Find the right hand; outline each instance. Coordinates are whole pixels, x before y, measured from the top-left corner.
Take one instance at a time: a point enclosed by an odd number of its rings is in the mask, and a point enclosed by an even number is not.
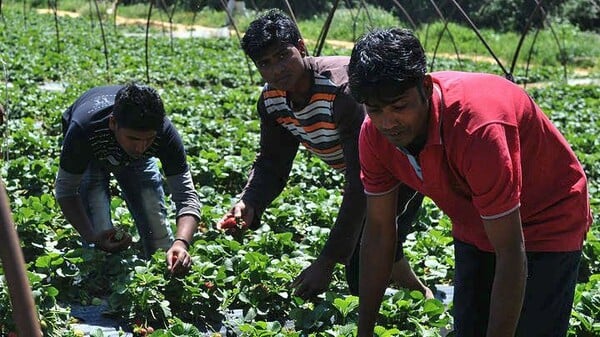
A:
[[[167,252],[167,268],[171,274],[178,275],[183,275],[188,272],[191,267],[192,263],[192,259],[189,253],[185,244],[180,241],[175,240],[171,247]]]
[[[225,231],[229,233],[232,233],[246,229],[252,222],[254,218],[255,212],[254,208],[250,205],[246,205],[245,202],[241,200],[235,204],[222,218],[217,224],[217,228]]]
[[[129,247],[132,241],[132,238],[130,234],[122,231],[118,234],[116,228],[112,228],[96,234],[90,241],[94,243],[95,247],[101,250],[112,253],[123,251]],[[116,235],[123,235],[121,238],[116,237]]]

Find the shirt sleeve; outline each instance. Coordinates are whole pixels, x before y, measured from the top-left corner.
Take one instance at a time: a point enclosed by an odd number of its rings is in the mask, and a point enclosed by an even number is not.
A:
[[[360,129],[365,113],[362,105],[357,103],[346,92],[340,92],[335,99],[333,116],[339,131],[344,155],[345,167],[345,182],[342,202],[336,219],[321,254],[343,264],[348,264],[358,242],[362,230],[366,204],[366,200],[362,183],[360,179],[360,165],[358,151],[358,142]]]
[[[167,183],[171,192],[173,202],[175,203],[176,209],[176,217],[184,215],[192,215],[199,219],[200,219],[200,210],[201,206],[198,195],[195,189],[191,174],[189,170],[188,170],[183,173],[166,177]]]
[[[466,181],[471,190],[473,203],[483,219],[493,219],[501,217],[513,211],[520,206],[520,199],[522,179],[521,172],[520,147],[518,132],[516,127],[508,124],[492,123],[478,129],[471,135],[465,151],[468,155],[464,157],[462,167]]]
[[[71,122],[65,134],[61,151],[59,166],[68,173],[75,174],[83,174],[91,159],[91,148],[84,130],[76,123]]]
[[[200,204],[198,195],[195,189],[191,174],[187,163],[186,152],[181,137],[175,128],[169,120],[165,117],[165,121],[158,154],[158,158],[160,159],[171,195],[176,208],[176,217],[184,215],[192,215],[200,219]]]
[[[299,142],[291,133],[271,119],[267,115],[262,98],[257,102],[257,107],[260,117],[260,148],[249,175],[247,183],[239,197],[244,201],[255,208],[256,215],[254,221],[250,226],[254,227],[258,226],[261,215],[269,204],[281,193],[287,182],[293,163],[295,157],[299,147]]]
[[[359,154],[361,170],[361,179],[364,186],[364,192],[368,195],[382,195],[388,193],[398,187],[402,183],[386,168],[385,153],[382,153],[386,147],[379,146],[381,136],[371,123],[367,115],[360,131],[359,142]]]

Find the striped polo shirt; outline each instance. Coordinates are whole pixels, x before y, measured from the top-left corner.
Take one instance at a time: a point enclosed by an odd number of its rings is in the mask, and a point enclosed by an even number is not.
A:
[[[345,171],[345,162],[339,133],[333,118],[333,104],[339,87],[328,78],[319,74],[315,74],[314,78],[313,93],[307,105],[299,111],[293,111],[287,99],[285,91],[273,89],[266,85],[262,93],[266,110],[269,115],[273,117],[275,121],[291,132],[305,148],[316,155],[335,170]]]

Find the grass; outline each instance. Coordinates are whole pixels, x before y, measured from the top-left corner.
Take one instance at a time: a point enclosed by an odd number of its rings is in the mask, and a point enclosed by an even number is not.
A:
[[[553,31],[549,29],[542,30],[535,38],[535,31],[528,34],[524,40],[517,59],[519,64],[523,65],[527,63],[531,50],[531,60],[536,64],[542,66],[560,66],[565,63],[571,67],[588,68],[590,72],[600,75],[600,65],[598,61],[600,54],[600,35],[581,31],[572,26],[563,24],[554,24]],[[470,28],[453,24],[448,25],[448,30],[444,31],[444,26],[440,22],[427,27],[422,27],[419,31],[419,35],[427,51],[434,51],[438,38],[443,32],[443,37],[438,48],[438,52],[445,53],[472,55],[491,55],[477,36]],[[506,66],[510,66],[522,34],[512,32],[499,34],[491,30],[481,30],[481,34],[494,53]],[[447,31],[451,32],[451,38]]]

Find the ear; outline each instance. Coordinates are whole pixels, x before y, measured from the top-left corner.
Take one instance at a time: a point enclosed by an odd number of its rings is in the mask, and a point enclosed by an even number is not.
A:
[[[303,39],[299,39],[297,44],[297,48],[300,52],[301,56],[303,57],[307,56],[307,52],[305,44]]]
[[[430,74],[426,74],[423,79],[423,87],[424,93],[427,99],[428,99],[432,96],[433,90],[433,82],[432,78]]]
[[[110,115],[109,118],[109,129],[114,132],[116,131],[117,127],[117,123],[115,117],[112,115]]]

